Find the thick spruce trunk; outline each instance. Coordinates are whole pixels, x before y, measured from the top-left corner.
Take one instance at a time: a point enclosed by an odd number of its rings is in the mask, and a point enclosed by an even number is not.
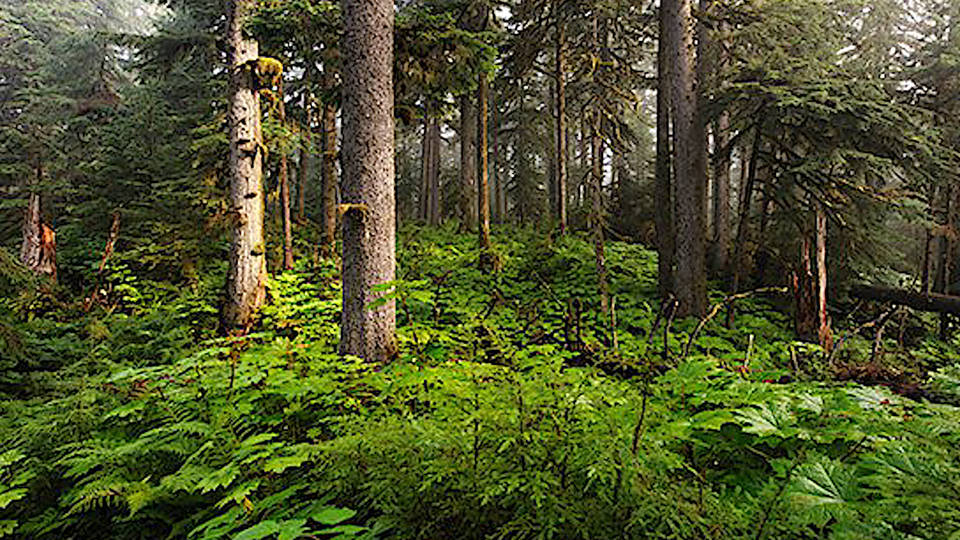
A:
[[[677,316],[704,316],[707,308],[706,281],[706,138],[699,110],[694,67],[693,23],[690,0],[666,0],[662,3],[668,35],[668,53],[670,57],[670,71],[675,171],[676,212],[675,219],[676,233],[674,286],[678,303]]]
[[[258,42],[245,34],[243,28],[245,20],[255,8],[256,0],[227,0],[227,37],[229,64],[228,122],[230,135],[230,193],[229,198],[233,221],[225,299],[221,314],[225,330],[246,330],[252,325],[265,297],[266,267],[263,227],[264,223],[264,198],[262,182],[263,150],[259,94],[256,89],[254,67],[259,57]]]
[[[347,209],[343,215],[343,301],[340,354],[357,356],[369,361],[385,361],[396,353],[395,322],[395,301],[389,300],[377,306],[369,305],[385,293],[374,288],[395,281],[395,207],[393,54],[394,3],[388,0],[344,0],[342,4],[344,27],[342,46],[343,56],[343,202]]]

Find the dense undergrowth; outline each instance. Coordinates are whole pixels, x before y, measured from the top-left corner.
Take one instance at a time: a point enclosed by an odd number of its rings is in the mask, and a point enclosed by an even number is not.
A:
[[[498,235],[499,274],[480,272],[474,238],[444,231],[411,229],[402,235],[397,299],[402,354],[390,365],[374,366],[336,356],[339,285],[334,264],[301,261],[297,270],[274,277],[259,331],[244,338],[216,338],[216,299],[223,267],[206,269],[207,279],[179,289],[136,279],[121,267],[112,270],[114,303],[84,315],[76,305],[11,293],[0,305],[7,314],[0,318],[0,534],[20,538],[748,538],[960,538],[960,367],[953,345],[915,337],[911,343],[884,342],[885,357],[870,359],[871,339],[852,334],[835,357],[793,339],[778,299],[753,297],[738,303],[734,327],[726,328],[723,315],[708,323],[684,354],[697,323],[663,317],[655,295],[655,256],[639,246],[611,243],[608,254],[617,319],[616,337],[599,313],[590,243],[578,239],[548,240],[522,232]],[[882,385],[839,382],[836,377],[866,363],[912,375],[911,400]],[[921,329],[930,322],[913,318],[903,323]]]

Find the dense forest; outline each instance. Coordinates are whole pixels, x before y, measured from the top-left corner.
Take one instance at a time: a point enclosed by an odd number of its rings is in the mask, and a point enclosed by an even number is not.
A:
[[[799,539],[960,540],[960,0],[0,0],[0,539]]]

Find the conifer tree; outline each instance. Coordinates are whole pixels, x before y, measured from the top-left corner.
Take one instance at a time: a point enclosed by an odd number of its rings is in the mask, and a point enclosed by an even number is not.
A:
[[[368,361],[385,361],[395,353],[395,302],[391,299],[373,307],[369,304],[385,293],[377,287],[388,286],[395,278],[394,112],[393,65],[394,17],[393,2],[386,0],[344,0],[343,5],[344,34],[341,49],[343,53],[343,280],[343,306],[340,349],[341,354],[358,356]]]
[[[243,26],[255,7],[255,0],[227,0],[227,30],[229,82],[229,100],[228,121],[230,132],[230,191],[229,202],[231,206],[232,234],[225,300],[222,310],[222,320],[227,329],[249,328],[265,298],[266,270],[264,235],[264,197],[262,183],[263,149],[259,95],[257,91],[257,70],[259,62],[259,47],[256,40],[248,36]]]

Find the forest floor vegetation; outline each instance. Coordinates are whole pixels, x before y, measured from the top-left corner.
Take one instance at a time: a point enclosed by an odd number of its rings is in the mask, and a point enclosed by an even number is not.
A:
[[[500,272],[481,272],[476,238],[442,229],[407,228],[400,237],[398,281],[384,288],[397,303],[400,355],[385,366],[337,356],[340,286],[335,262],[300,260],[296,269],[272,277],[258,329],[244,337],[217,337],[217,302],[225,267],[205,268],[190,287],[135,280],[127,270],[108,274],[112,303],[89,310],[23,292],[0,299],[0,304],[0,460],[0,538],[281,538],[632,538],[869,539],[960,538],[960,343],[936,341],[933,318],[907,313],[880,339],[863,323],[876,315],[861,311],[839,326],[836,354],[794,340],[781,298],[758,294],[738,301],[732,327],[722,315],[710,321],[674,320],[656,298],[656,255],[643,247],[613,241],[606,252],[616,319],[600,316],[591,242],[576,236],[549,240],[530,232],[503,229],[494,236]],[[714,288],[711,301],[722,302],[726,294]]]

